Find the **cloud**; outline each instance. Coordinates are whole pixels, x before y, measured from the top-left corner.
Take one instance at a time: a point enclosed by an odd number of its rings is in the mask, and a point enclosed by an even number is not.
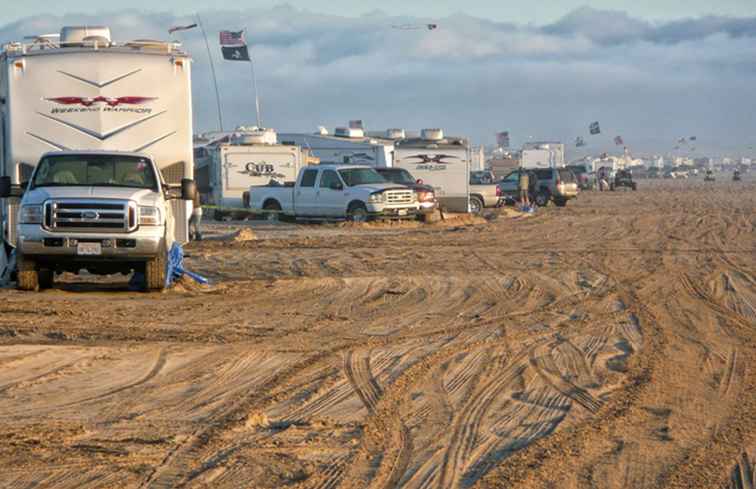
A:
[[[281,6],[265,10],[214,11],[203,14],[202,20],[209,37],[220,84],[226,126],[247,124],[255,118],[248,65],[221,61],[216,38],[219,30],[246,28],[256,66],[266,124],[283,131],[312,131],[317,125],[341,126],[349,119],[363,119],[372,128],[441,126],[452,132],[471,136],[478,142],[492,142],[495,130],[509,129],[520,143],[529,136],[569,141],[585,133],[588,121],[601,120],[607,137],[589,139],[592,150],[612,149],[611,138],[618,133],[639,152],[667,152],[677,138],[688,133],[699,136],[699,147],[716,153],[754,144],[752,116],[756,108],[752,95],[756,72],[756,18],[701,17],[654,24],[622,12],[580,8],[547,27],[501,23],[460,14],[438,20],[439,30],[396,30],[391,25],[426,24],[432,19],[396,17],[377,11],[355,18],[332,16]],[[0,27],[0,42],[20,39],[25,35],[57,32],[62,25],[108,23],[116,39],[167,38],[167,27],[191,22],[193,18],[127,10],[116,14],[94,15],[37,16]],[[199,29],[178,34],[195,59],[193,79],[196,129],[213,129],[217,119],[206,48]]]

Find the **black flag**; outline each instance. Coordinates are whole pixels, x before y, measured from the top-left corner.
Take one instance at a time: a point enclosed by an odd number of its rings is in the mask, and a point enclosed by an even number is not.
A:
[[[224,60],[239,61],[250,61],[250,58],[246,44],[240,46],[222,46],[222,52]]]

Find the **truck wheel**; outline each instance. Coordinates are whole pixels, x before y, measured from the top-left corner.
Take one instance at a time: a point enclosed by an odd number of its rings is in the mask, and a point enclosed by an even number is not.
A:
[[[245,208],[249,208],[250,206],[250,196],[248,191],[244,191],[246,192],[243,192],[242,197],[243,207]]]
[[[481,199],[475,195],[470,198],[470,212],[475,215],[479,215],[483,212],[484,205]]]
[[[544,207],[548,206],[550,200],[550,196],[549,193],[545,192],[540,192],[536,194],[535,198],[535,202],[538,207]]]
[[[23,255],[17,254],[17,289],[24,291],[32,291],[36,292],[40,290],[39,275],[35,268],[36,266],[34,261],[24,258]]]
[[[633,191],[637,191],[637,184],[635,183],[632,184],[632,189]]]
[[[144,267],[145,269],[144,273],[145,289],[148,291],[157,291],[165,289],[166,271],[167,253],[163,245],[159,250],[158,255],[145,263]]]
[[[565,207],[567,203],[567,199],[561,198],[556,199],[555,197],[554,202],[557,207]]]
[[[359,202],[356,202],[349,205],[347,212],[347,220],[353,222],[366,222],[369,216],[367,209],[363,203]]]
[[[42,269],[37,272],[39,285],[39,289],[49,289],[53,287],[54,283],[54,271],[47,269]]]
[[[269,201],[264,204],[263,208],[264,212],[263,214],[266,220],[273,222],[279,221],[279,214],[281,210],[281,206],[275,201]]]

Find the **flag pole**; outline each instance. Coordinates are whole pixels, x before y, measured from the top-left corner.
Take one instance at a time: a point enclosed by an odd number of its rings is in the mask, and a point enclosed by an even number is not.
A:
[[[262,124],[261,119],[259,98],[258,91],[256,76],[254,67],[254,63],[253,58],[250,47],[247,46],[248,50],[253,86],[255,101],[256,113],[257,127],[262,129]]]
[[[206,46],[209,61],[211,69],[212,76],[216,99],[219,126],[220,132],[224,131],[220,96],[218,87],[217,78],[211,51],[206,33],[199,14],[197,12],[196,17],[200,28],[203,35]]]

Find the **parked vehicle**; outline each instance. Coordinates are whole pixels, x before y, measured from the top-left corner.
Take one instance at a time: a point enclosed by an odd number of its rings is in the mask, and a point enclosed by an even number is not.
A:
[[[713,182],[716,180],[713,172],[711,169],[707,169],[704,177],[704,181],[709,182]]]
[[[175,43],[154,41],[112,42],[107,27],[63,27],[59,40],[7,43],[0,55],[0,162],[0,191],[4,246],[0,252],[16,248],[18,288],[33,291],[52,286],[55,273],[69,272],[77,274],[83,269],[95,274],[141,272],[148,290],[165,287],[167,251],[174,243],[188,242],[188,223],[195,191],[193,172],[190,59]]]
[[[741,181],[741,175],[740,171],[736,169],[733,173],[733,181]]]
[[[494,181],[493,173],[488,171],[476,171],[470,173],[470,211],[474,214],[480,214],[484,208],[489,208],[498,207],[502,204],[501,191],[498,186]]]
[[[610,185],[610,190],[613,191],[617,190],[619,188],[629,188],[636,192],[637,188],[637,184],[633,181],[632,174],[629,170],[618,170],[613,181]]]
[[[576,178],[572,172],[565,168],[534,169],[537,180],[537,187],[535,191],[535,204],[541,207],[547,206],[552,200],[556,206],[562,207],[566,205],[568,201],[577,197],[579,191]]]
[[[220,142],[195,147],[195,173],[198,188],[202,196],[203,202],[223,208],[245,208],[245,194],[250,186],[267,185],[272,181],[281,183],[292,182],[296,179],[300,168],[311,160],[309,151],[298,146],[277,144],[276,132],[270,129],[246,128],[241,127]]]
[[[352,128],[336,128],[333,135],[325,132],[316,134],[290,133],[278,133],[278,142],[284,145],[299,146],[308,151],[323,163],[362,165],[377,167],[393,167],[394,140],[367,136],[362,129]]]
[[[261,212],[273,220],[281,215],[295,218],[330,219],[345,219],[358,222],[363,222],[373,217],[388,218],[414,218],[421,210],[415,191],[407,187],[389,182],[372,168],[364,166],[326,164],[302,168],[295,184],[287,184],[283,186],[257,186],[249,188],[250,208],[253,212]]]
[[[424,214],[429,214],[435,212],[438,207],[438,203],[435,197],[434,191],[432,187],[423,183],[422,180],[416,179],[406,170],[402,168],[375,168],[376,171],[388,181],[396,184],[405,186],[415,191],[420,207],[420,212]]]
[[[522,168],[516,168],[502,178],[497,185],[502,199],[511,202],[517,202],[520,198],[520,192],[519,187],[520,177],[523,172],[527,172],[529,183],[529,198],[531,202],[535,202],[535,198],[538,188],[538,179],[534,170]]]
[[[439,129],[424,129],[420,138],[409,138],[397,140],[393,167],[404,168],[417,178],[422,179],[424,183],[433,187],[437,199],[441,208],[446,211],[464,213],[469,211],[470,205],[469,198],[470,194],[469,179],[471,156],[469,141],[464,138],[444,136],[443,131]]]
[[[585,164],[578,165],[571,165],[566,168],[573,172],[577,180],[578,186],[580,190],[595,190],[597,187],[597,178],[595,173]]]

